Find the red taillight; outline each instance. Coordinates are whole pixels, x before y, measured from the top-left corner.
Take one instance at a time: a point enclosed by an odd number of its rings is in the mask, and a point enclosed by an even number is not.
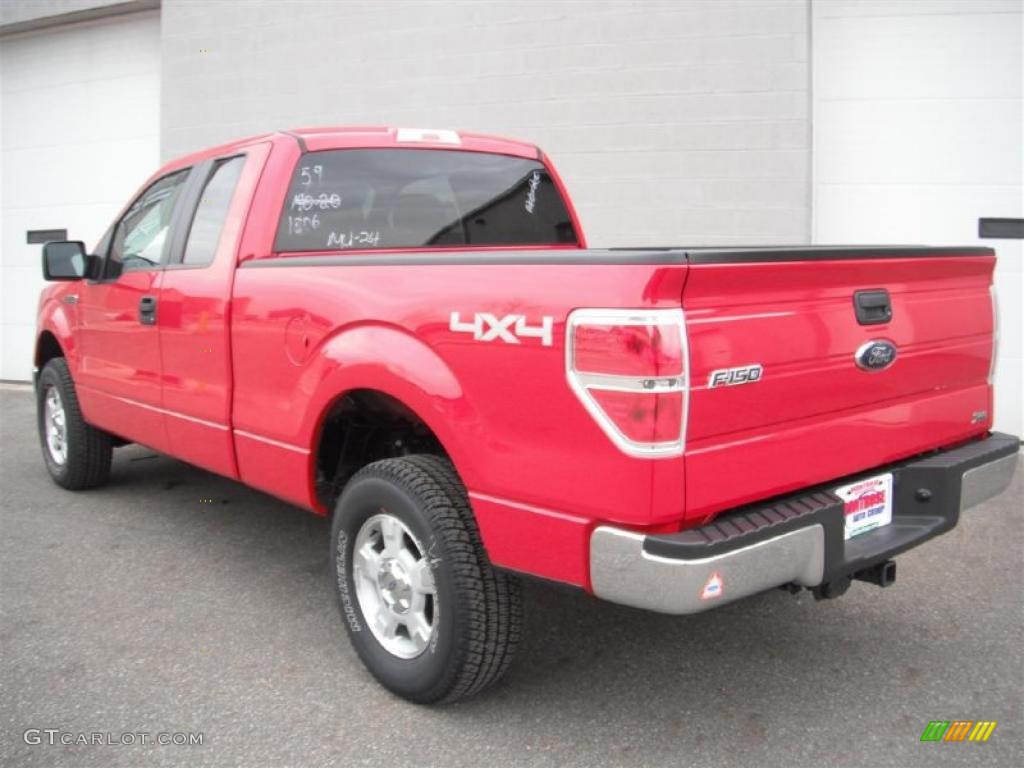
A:
[[[601,409],[630,441],[645,444],[672,443],[679,439],[681,431],[681,418],[682,392],[659,393],[627,392],[591,388],[590,393]]]
[[[681,327],[669,324],[625,326],[580,324],[575,330],[574,343],[574,368],[577,372],[646,377],[654,377],[680,375],[683,371]]]
[[[682,310],[585,310],[574,311],[567,321],[567,370],[570,384],[584,405],[613,442],[625,452],[637,456],[680,455],[684,446],[687,387],[687,363],[685,327]]]

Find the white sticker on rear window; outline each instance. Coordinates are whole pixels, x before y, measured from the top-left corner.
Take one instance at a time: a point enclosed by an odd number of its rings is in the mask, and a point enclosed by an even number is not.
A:
[[[537,190],[541,183],[542,179],[539,171],[534,171],[531,175],[529,181],[526,199],[524,206],[525,210],[532,215],[536,206],[536,202]]]

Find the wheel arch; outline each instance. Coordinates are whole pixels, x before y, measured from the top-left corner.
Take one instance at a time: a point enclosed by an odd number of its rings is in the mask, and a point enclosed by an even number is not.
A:
[[[414,437],[412,443],[392,447],[397,451],[430,453],[447,457],[466,486],[471,485],[475,465],[469,448],[481,430],[477,413],[454,371],[432,347],[403,329],[384,325],[364,325],[346,329],[321,343],[313,363],[306,369],[300,387],[314,389],[309,408],[308,434],[310,491],[316,511],[327,512],[330,498],[324,496],[325,467],[337,458],[335,441],[344,438],[344,426],[354,418],[370,415],[370,422],[392,432],[391,437]],[[362,466],[351,465],[345,470],[354,472],[371,461],[405,454],[381,452],[380,445],[365,454]]]
[[[311,449],[311,459],[316,501],[326,509],[330,509],[346,482],[361,469],[374,461],[414,454],[428,454],[451,458],[443,443],[428,423],[415,411],[397,398],[379,389],[355,388],[341,394],[334,399],[321,417]]]
[[[49,330],[44,330],[38,335],[34,357],[34,365],[37,370],[41,370],[49,361],[55,358],[66,357],[62,346],[54,333]]]
[[[40,314],[39,330],[36,337],[33,361],[37,374],[47,362],[55,358],[62,357],[66,358],[70,369],[74,374],[76,358],[75,354],[76,350],[71,324],[63,305],[51,299],[44,305]]]

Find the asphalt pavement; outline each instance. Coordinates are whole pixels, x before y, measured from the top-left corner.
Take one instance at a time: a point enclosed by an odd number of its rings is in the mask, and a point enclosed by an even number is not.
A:
[[[4,389],[0,399],[0,766],[261,765],[494,766],[1017,766],[1024,765],[1024,596],[1024,469],[1007,494],[969,512],[956,530],[899,558],[898,583],[885,590],[859,582],[841,599],[824,602],[775,590],[702,615],[669,618],[603,603],[583,594],[532,581],[525,586],[526,636],[515,666],[501,685],[474,699],[437,709],[413,706],[387,693],[364,671],[345,637],[328,585],[328,522],[241,485],[135,446],[117,450],[109,486],[74,494],[51,483],[38,451],[32,393]],[[987,743],[922,743],[919,738],[930,720],[995,720],[998,724]],[[202,733],[202,745],[108,744],[60,745],[61,734],[95,733],[118,741],[124,734]]]

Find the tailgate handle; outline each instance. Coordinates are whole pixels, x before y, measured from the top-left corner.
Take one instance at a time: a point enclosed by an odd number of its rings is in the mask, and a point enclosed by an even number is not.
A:
[[[887,290],[883,289],[876,290],[861,290],[854,293],[854,304],[856,316],[859,324],[864,325],[870,325],[886,323],[890,321],[892,317],[891,299]]]

